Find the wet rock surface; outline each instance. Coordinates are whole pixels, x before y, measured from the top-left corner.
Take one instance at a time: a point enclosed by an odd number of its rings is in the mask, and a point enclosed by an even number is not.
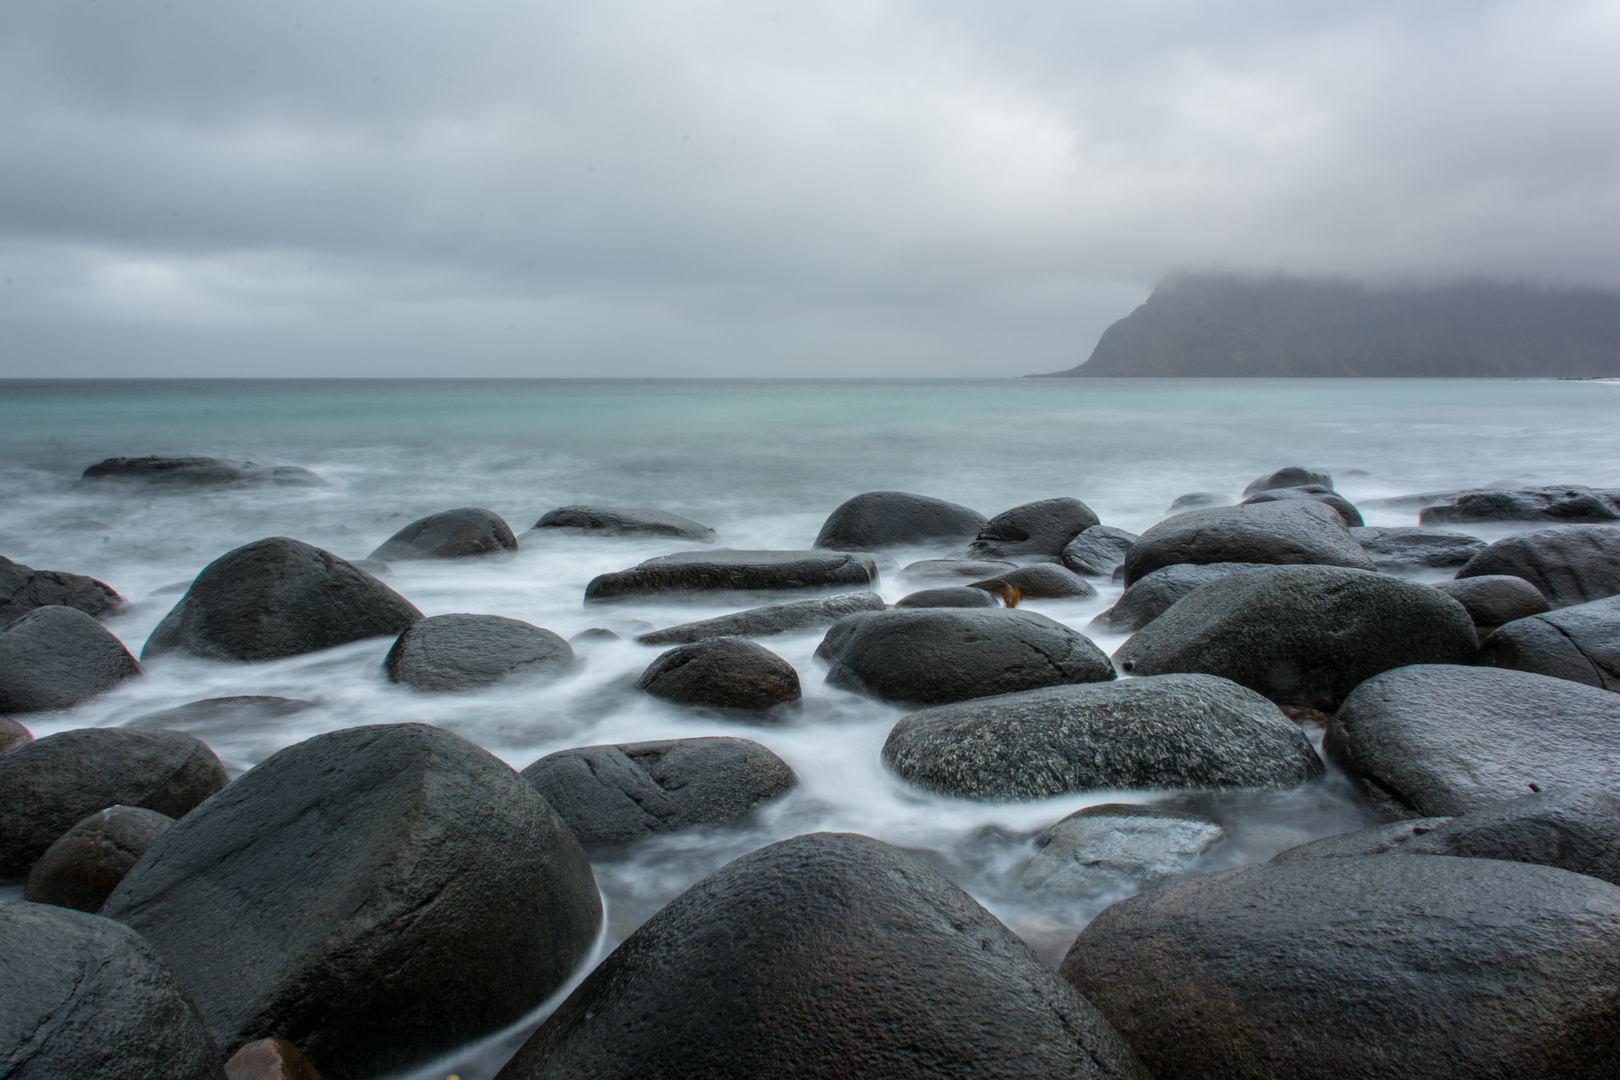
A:
[[[14,748],[25,744],[33,740],[33,735],[26,726],[8,717],[0,716],[0,753],[4,753]]]
[[[1203,675],[1166,675],[1085,686],[1052,687],[923,710],[901,718],[883,745],[883,762],[906,782],[943,795],[988,800],[1029,799],[1108,788],[1289,788],[1321,774],[1324,767],[1299,728],[1264,697],[1226,680]]]
[[[0,1059],[9,1080],[128,1080],[132,1077],[161,1077],[167,1080],[223,1080],[219,1051],[173,973],[148,943],[125,925],[51,904],[0,903],[0,957],[4,958],[5,979],[0,979]]]
[[[1086,504],[1075,498],[1061,497],[1024,504],[999,514],[984,525],[968,549],[969,558],[1019,558],[1056,560],[1068,544],[1084,531],[1099,524],[1098,516]]]
[[[1230,574],[1267,565],[1258,563],[1222,563],[1196,564],[1184,563],[1164,567],[1144,576],[1126,588],[1115,605],[1097,617],[1093,623],[1112,633],[1135,633],[1170,608],[1176,602],[1202,585]]]
[[[1017,568],[1017,564],[1008,561],[956,559],[931,559],[913,562],[902,568],[899,575],[903,581],[920,583],[961,584],[988,577]]]
[[[0,755],[0,880],[21,877],[56,840],[82,820],[101,809],[117,805],[144,808],[178,819],[228,784],[228,774],[212,751],[193,736],[177,731],[140,732],[113,728],[82,728],[44,737]]]
[[[602,915],[585,853],[543,798],[503,762],[451,732],[419,724],[358,727],[320,735],[278,752],[165,833],[124,880],[102,911],[138,930],[171,964],[221,1046],[274,1036],[290,1039],[325,1075],[367,1077],[405,1068],[509,1024],[545,1000],[590,952]]]
[[[1331,475],[1325,472],[1317,472],[1297,466],[1289,466],[1258,478],[1247,485],[1242,493],[1245,497],[1264,491],[1305,486],[1320,486],[1332,490],[1333,484]]]
[[[95,914],[117,885],[162,833],[173,824],[174,818],[143,808],[114,805],[85,818],[53,843],[30,868],[23,899],[31,902],[51,904]]]
[[[118,480],[181,487],[214,487],[262,485],[317,487],[329,486],[324,480],[310,470],[295,466],[263,466],[250,462],[202,457],[171,458],[151,456],[140,458],[110,458],[86,468],[81,479],[95,481]]]
[[[140,667],[118,639],[88,614],[71,607],[47,606],[32,609],[0,629],[0,712],[23,713],[69,708],[105,692],[140,674]]]
[[[1022,599],[1085,599],[1097,596],[1096,589],[1076,573],[1056,563],[1040,563],[999,573],[987,579],[973,583],[972,587],[1000,594],[1008,586],[1017,589]]]
[[[711,551],[681,552],[648,560],[624,571],[599,575],[588,584],[584,599],[589,602],[652,598],[671,599],[702,598],[716,600],[752,593],[867,590],[878,581],[878,572],[872,556],[833,551],[750,551],[722,549]]]
[[[704,737],[572,748],[543,757],[522,771],[522,776],[549,802],[582,844],[592,848],[623,845],[651,836],[734,820],[785,794],[799,782],[792,769],[771,751],[751,740],[725,737]]]
[[[682,516],[658,509],[570,505],[549,511],[534,524],[534,530],[557,529],[617,536],[665,536],[707,543],[714,542],[718,536],[713,529]]]
[[[1512,861],[1557,867],[1620,885],[1620,796],[1613,790],[1561,789],[1531,794],[1445,821],[1392,848],[1398,854],[1442,855]]]
[[[518,543],[508,523],[493,511],[475,507],[463,507],[428,516],[408,524],[369,554],[366,559],[388,563],[413,560],[477,557],[517,551]]]
[[[801,688],[797,671],[786,660],[755,642],[740,637],[720,637],[679,646],[660,655],[641,675],[637,686],[656,697],[677,704],[719,708],[764,709],[801,698]]]
[[[1307,485],[1294,487],[1268,489],[1249,496],[1242,501],[1240,505],[1254,505],[1272,502],[1293,500],[1300,501],[1314,501],[1330,507],[1336,511],[1345,525],[1351,528],[1362,527],[1365,523],[1358,509],[1351,503],[1328,487],[1317,485]]]
[[[1362,681],[1383,671],[1412,664],[1471,663],[1478,647],[1473,624],[1461,604],[1425,584],[1364,571],[1324,566],[1273,566],[1226,575],[1195,590],[1133,636],[1113,656],[1123,671],[1142,676],[1197,671],[1230,679],[1285,704],[1333,708]]]
[[[284,1039],[270,1038],[248,1043],[236,1051],[225,1064],[225,1080],[321,1080],[320,1074],[296,1046]]]
[[[1449,493],[1422,509],[1419,514],[1420,524],[1499,522],[1511,521],[1579,523],[1620,522],[1620,490],[1602,490],[1579,486],[1508,490],[1486,490]]]
[[[886,605],[877,593],[861,592],[764,606],[642,634],[636,637],[637,642],[648,645],[686,644],[714,637],[766,637],[824,629],[843,617],[861,611],[880,610]]]
[[[961,586],[944,586],[910,593],[895,602],[896,608],[935,608],[940,607],[963,608],[986,608],[1000,606],[998,599],[991,592],[979,587]]]
[[[1522,578],[1506,575],[1486,575],[1433,583],[1434,587],[1460,602],[1468,612],[1482,638],[1501,624],[1548,611],[1550,607],[1541,592]]]
[[[826,681],[834,686],[888,701],[937,704],[1061,684],[1103,681],[1115,678],[1113,666],[1091,640],[1061,624],[1033,612],[1006,609],[900,608],[849,616],[831,627],[815,654],[829,665]]]
[[[1422,568],[1442,568],[1460,567],[1487,547],[1485,541],[1465,534],[1427,528],[1393,527],[1360,527],[1351,529],[1351,535],[1370,557],[1378,571],[1394,572]]]
[[[1508,575],[1520,577],[1534,585],[1555,609],[1620,594],[1620,526],[1573,525],[1518,534],[1495,542],[1461,568],[1456,575],[1457,580],[1486,575]]]
[[[91,577],[59,571],[37,570],[0,556],[0,627],[32,609],[45,606],[63,606],[75,608],[95,618],[115,613],[128,602],[109,586]]]
[[[1531,672],[1579,682],[1620,693],[1620,595],[1571,606],[1505,623],[1483,640],[1477,664]]]
[[[1129,585],[1157,569],[1171,565],[1243,562],[1273,564],[1312,564],[1372,570],[1374,562],[1351,536],[1336,511],[1315,501],[1287,500],[1279,502],[1188,511],[1162,521],[1145,531],[1126,555],[1124,581]]]
[[[1101,1009],[1158,1077],[1498,1076],[1560,1078],[1611,1076],[1620,1037],[1620,889],[1596,879],[1551,868],[1490,859],[1369,857],[1268,862],[1174,883],[1113,905],[1081,932],[1059,970]]]
[[[1324,739],[1324,750],[1352,776],[1373,806],[1390,818],[1453,816],[1470,813],[1538,789],[1567,788],[1601,790],[1620,784],[1620,695],[1565,680],[1516,671],[1472,666],[1420,665],[1385,672],[1358,686],[1335,715]]]
[[[1127,551],[1139,538],[1138,534],[1109,526],[1095,525],[1082,531],[1061,550],[1059,560],[1064,567],[1078,574],[1106,579],[1111,577],[1115,569],[1123,565]]]
[[[422,691],[443,692],[474,690],[512,678],[542,679],[559,677],[574,668],[575,655],[568,642],[553,632],[519,620],[490,615],[456,613],[429,617],[415,622],[404,631],[387,654],[384,664],[391,681]]]
[[[1153,887],[1185,871],[1204,853],[1227,836],[1220,824],[1193,813],[1140,805],[1111,803],[1086,808],[1070,815],[1044,830],[1032,841],[1037,852],[1018,874],[1022,886],[1092,897],[1117,890]]]
[[[288,537],[272,537],[237,548],[209,564],[149,637],[141,653],[143,660],[177,651],[218,660],[262,661],[303,654],[377,636],[396,636],[424,616],[411,603],[373,577],[328,552]]]
[[[1334,835],[1284,850],[1270,860],[1276,862],[1315,858],[1346,858],[1382,854],[1393,850],[1415,837],[1420,836],[1452,820],[1450,817],[1428,817],[1394,821],[1351,832]]]
[[[285,718],[316,707],[315,702],[265,695],[241,695],[203,699],[172,708],[141,715],[123,723],[123,728],[137,730],[176,730],[188,732],[199,737],[225,735],[261,729]]]
[[[499,1074],[499,1080],[630,1075],[748,1080],[793,1071],[808,1075],[1132,1078],[1148,1079],[1133,1055],[1087,1003],[976,902],[934,870],[898,850],[864,836],[818,833],[779,842],[736,860],[686,891],[622,943],[544,1023]],[[692,993],[696,986],[724,988],[723,992]]]
[[[896,491],[874,491],[855,496],[838,506],[825,521],[814,543],[813,548],[858,552],[890,547],[973,540],[987,523],[987,518],[970,508],[931,497]]]

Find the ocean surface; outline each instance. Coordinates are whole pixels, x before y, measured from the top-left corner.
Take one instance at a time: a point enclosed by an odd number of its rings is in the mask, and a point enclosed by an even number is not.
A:
[[[498,511],[521,536],[514,557],[395,565],[385,581],[428,614],[479,611],[526,620],[568,636],[598,625],[628,634],[723,613],[735,607],[643,602],[586,609],[581,596],[590,578],[691,544],[522,535],[547,510],[573,502],[665,508],[716,528],[726,548],[806,548],[838,503],[865,490],[898,489],[950,499],[988,514],[1054,495],[1083,498],[1106,523],[1138,532],[1160,519],[1175,496],[1197,490],[1236,494],[1253,478],[1289,463],[1328,470],[1350,500],[1500,483],[1620,485],[1620,385],[1592,382],[1452,380],[481,381],[0,381],[0,554],[38,568],[92,574],[134,602],[106,624],[134,653],[202,567],[229,549],[269,535],[288,535],[360,559],[408,521],[468,504]],[[423,721],[457,731],[518,768],[566,746],[702,735],[741,735],[769,746],[799,773],[799,789],[743,825],[671,835],[594,866],[609,914],[598,958],[680,891],[730,859],[775,840],[814,830],[858,831],[917,852],[959,883],[1053,963],[1092,916],[1124,894],[1078,899],[1024,890],[1015,882],[1035,832],[1080,807],[1109,801],[1160,802],[1209,810],[1230,832],[1196,870],[1264,860],[1285,847],[1374,822],[1340,774],[1285,793],[1108,791],[1028,803],[982,805],[914,792],[882,769],[878,749],[902,710],[824,686],[813,633],[766,642],[801,671],[804,703],[769,727],[667,706],[634,690],[634,678],[661,651],[624,641],[589,645],[577,672],[560,682],[455,695],[421,695],[389,684],[381,670],[388,639],[255,666],[164,657],[118,690],[69,712],[23,717],[37,736],[86,725],[116,725],[148,712],[215,695],[268,694],[313,700],[319,707],[257,729],[199,732],[234,772],[310,735],[358,724]],[[204,455],[310,467],[331,487],[177,491],[77,481],[84,467],[109,456]],[[490,1077],[543,1013],[411,1076]],[[1105,583],[1092,601],[1025,604],[1080,630],[1120,592]],[[1416,525],[1415,512],[1362,505],[1369,524]],[[889,571],[879,589],[890,602],[912,590]],[[947,550],[893,552],[896,567]],[[1493,540],[1512,528],[1470,530]],[[1110,652],[1122,639],[1095,637]]]

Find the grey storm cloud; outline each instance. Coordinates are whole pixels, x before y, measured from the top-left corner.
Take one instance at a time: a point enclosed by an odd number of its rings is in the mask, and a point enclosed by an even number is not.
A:
[[[1470,277],[1620,286],[1620,3],[1476,2],[985,3],[863,0],[710,3],[349,0],[229,4],[196,0],[13,0],[0,22],[0,375],[896,375],[1008,375],[1070,367],[1167,272],[1202,269],[1326,274],[1384,281]]]

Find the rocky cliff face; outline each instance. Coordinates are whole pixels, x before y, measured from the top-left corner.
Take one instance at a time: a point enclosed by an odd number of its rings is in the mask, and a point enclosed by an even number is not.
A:
[[[1339,281],[1281,277],[1189,276],[1163,282],[1142,306],[1107,329],[1086,363],[1048,377],[1620,377],[1620,293],[1479,283],[1417,289],[1380,289]]]

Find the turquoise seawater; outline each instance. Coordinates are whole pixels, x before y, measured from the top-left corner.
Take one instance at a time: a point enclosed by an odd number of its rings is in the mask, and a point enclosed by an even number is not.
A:
[[[1586,382],[1437,380],[543,381],[0,381],[0,554],[36,567],[94,574],[135,603],[107,624],[135,652],[200,568],[233,547],[269,535],[292,535],[353,559],[363,557],[407,521],[466,504],[496,510],[521,534],[548,509],[574,502],[663,507],[711,525],[732,548],[805,548],[833,507],[863,490],[900,489],[951,499],[990,515],[1031,499],[1077,496],[1109,523],[1138,532],[1162,517],[1174,496],[1197,489],[1235,495],[1254,477],[1291,463],[1329,471],[1351,501],[1496,483],[1620,485],[1620,385]],[[610,912],[602,949],[611,948],[661,904],[725,861],[772,840],[818,829],[857,830],[922,853],[1054,961],[1088,919],[1123,892],[1083,900],[1024,889],[1015,882],[1033,832],[1088,803],[1171,799],[1167,792],[1100,792],[1033,803],[989,805],[935,798],[910,790],[881,769],[878,749],[902,710],[825,687],[810,633],[768,642],[800,670],[806,697],[796,716],[771,726],[691,713],[646,698],[632,682],[658,652],[626,641],[591,648],[577,674],[545,687],[507,686],[469,695],[417,695],[387,683],[380,667],[387,640],[256,666],[162,658],[140,679],[67,713],[26,717],[36,734],[123,721],[201,697],[273,693],[318,703],[270,728],[208,731],[205,738],[236,771],[314,733],[364,723],[429,721],[463,734],[519,768],[561,747],[696,735],[740,735],[768,745],[801,776],[796,792],[743,826],[675,835],[595,866]],[[527,536],[512,558],[396,566],[386,581],[428,614],[468,610],[517,617],[570,636],[592,625],[632,632],[722,613],[724,607],[646,602],[590,611],[581,602],[589,578],[683,546],[678,543]],[[1371,820],[1339,775],[1295,791],[1182,798],[1215,814],[1231,834],[1197,869],[1234,865]],[[310,467],[332,486],[176,492],[77,482],[83,468],[105,457],[148,454],[216,456]],[[524,1027],[421,1071],[420,1076],[492,1076]],[[1027,605],[1082,630],[1120,591],[1104,582],[1095,600]],[[1416,524],[1413,512],[1364,506],[1370,524]],[[879,589],[890,602],[911,590],[891,569]],[[895,552],[895,566],[947,550]]]

